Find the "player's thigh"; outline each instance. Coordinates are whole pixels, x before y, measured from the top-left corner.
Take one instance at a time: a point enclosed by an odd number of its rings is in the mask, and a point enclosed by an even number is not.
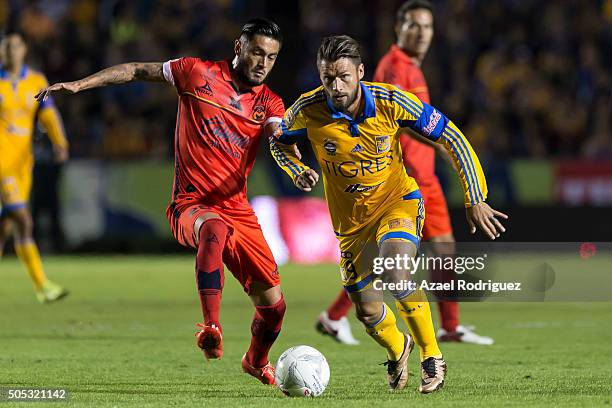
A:
[[[241,284],[246,293],[254,296],[253,301],[263,304],[280,300],[280,289],[270,289],[280,285],[280,279],[277,266],[271,250],[268,245],[256,217],[253,213],[245,213],[240,215],[232,214],[232,223],[233,233],[229,238],[223,256],[224,261],[229,270]]]
[[[29,172],[25,169],[16,169],[12,171],[8,171],[4,170],[0,176],[0,201],[5,212],[8,211],[26,206],[28,202],[32,181],[31,172]]]
[[[374,233],[370,229],[350,236],[343,236],[338,238],[341,252],[340,267],[340,273],[343,287],[351,298],[362,302],[373,301],[382,301],[382,296],[378,291],[374,289],[374,282],[377,277],[373,269],[375,259],[378,255],[378,248],[376,244]]]
[[[376,235],[376,241],[380,247],[387,240],[412,242],[418,248],[422,235],[422,230],[425,217],[425,209],[424,202],[418,190],[395,202],[385,210],[377,226]]]
[[[172,233],[175,238],[181,245],[198,249],[200,229],[205,222],[214,219],[218,219],[223,220],[218,211],[210,207],[196,204],[182,209],[179,211],[169,206],[167,213]]]
[[[423,239],[433,241],[439,237],[445,237],[449,235],[452,237],[452,227],[447,203],[442,189],[438,181],[420,189],[421,191],[427,212],[427,216],[423,228]]]

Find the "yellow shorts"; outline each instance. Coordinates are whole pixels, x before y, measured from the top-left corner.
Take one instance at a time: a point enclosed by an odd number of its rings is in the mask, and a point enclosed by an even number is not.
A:
[[[29,200],[32,184],[32,170],[30,166],[23,166],[19,169],[6,171],[2,170],[0,173],[0,202],[3,213],[27,206]]]
[[[359,292],[371,286],[376,275],[372,272],[374,258],[379,256],[379,245],[387,239],[398,239],[412,242],[419,247],[425,215],[424,202],[418,189],[404,196],[402,200],[385,209],[373,222],[356,234],[348,236],[339,236],[341,255],[340,267],[342,280],[346,292]]]

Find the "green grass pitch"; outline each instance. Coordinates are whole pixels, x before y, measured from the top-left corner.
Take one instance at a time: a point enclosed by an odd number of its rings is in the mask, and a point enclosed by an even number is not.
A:
[[[315,318],[340,289],[337,267],[333,265],[302,266],[292,265],[281,267],[283,286],[288,306],[282,333],[270,354],[273,361],[288,347],[307,343],[323,352],[331,366],[331,381],[323,396],[313,400],[287,398],[276,389],[264,386],[241,372],[240,359],[247,347],[252,309],[247,298],[231,276],[227,274],[221,316],[224,329],[224,355],[221,361],[206,362],[194,342],[195,325],[201,318],[193,275],[193,258],[189,256],[151,257],[91,257],[47,258],[44,263],[50,276],[68,287],[72,293],[65,301],[49,305],[37,304],[25,273],[14,258],[8,257],[0,263],[0,387],[64,387],[70,391],[70,400],[57,406],[123,406],[146,407],[187,406],[220,407],[367,406],[441,407],[506,406],[603,406],[611,403],[612,365],[610,354],[612,303],[499,303],[461,304],[463,321],[477,325],[479,332],[493,336],[497,342],[491,347],[451,344],[442,345],[450,369],[445,388],[437,394],[421,395],[417,392],[417,352],[410,359],[411,376],[406,390],[393,394],[386,390],[383,362],[386,354],[368,338],[352,315],[353,329],[362,345],[354,347],[341,346],[316,333],[313,328]],[[0,406],[24,407],[32,404],[3,402]]]

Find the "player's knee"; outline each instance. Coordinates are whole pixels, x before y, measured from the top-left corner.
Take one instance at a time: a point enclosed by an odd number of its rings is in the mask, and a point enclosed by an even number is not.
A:
[[[379,303],[369,302],[363,303],[355,303],[356,309],[356,316],[363,324],[367,326],[371,326],[378,321],[379,321],[382,314],[382,309]]]
[[[224,246],[229,230],[225,222],[219,218],[212,218],[204,221],[201,225],[199,231],[199,241],[198,246],[204,246],[209,247],[217,245],[222,248]]]
[[[19,240],[29,238],[31,238],[32,234],[33,226],[33,222],[29,212],[25,211],[17,211],[11,215],[14,223],[15,237]]]

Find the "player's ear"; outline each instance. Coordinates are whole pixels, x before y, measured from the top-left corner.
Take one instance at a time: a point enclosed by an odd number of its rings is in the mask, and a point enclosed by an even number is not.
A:
[[[362,80],[364,76],[365,71],[363,62],[362,64],[361,62],[358,67],[358,72],[359,80]]]
[[[234,52],[236,57],[239,57],[241,53],[241,50],[242,44],[240,40],[241,39],[236,39],[234,43]]]

